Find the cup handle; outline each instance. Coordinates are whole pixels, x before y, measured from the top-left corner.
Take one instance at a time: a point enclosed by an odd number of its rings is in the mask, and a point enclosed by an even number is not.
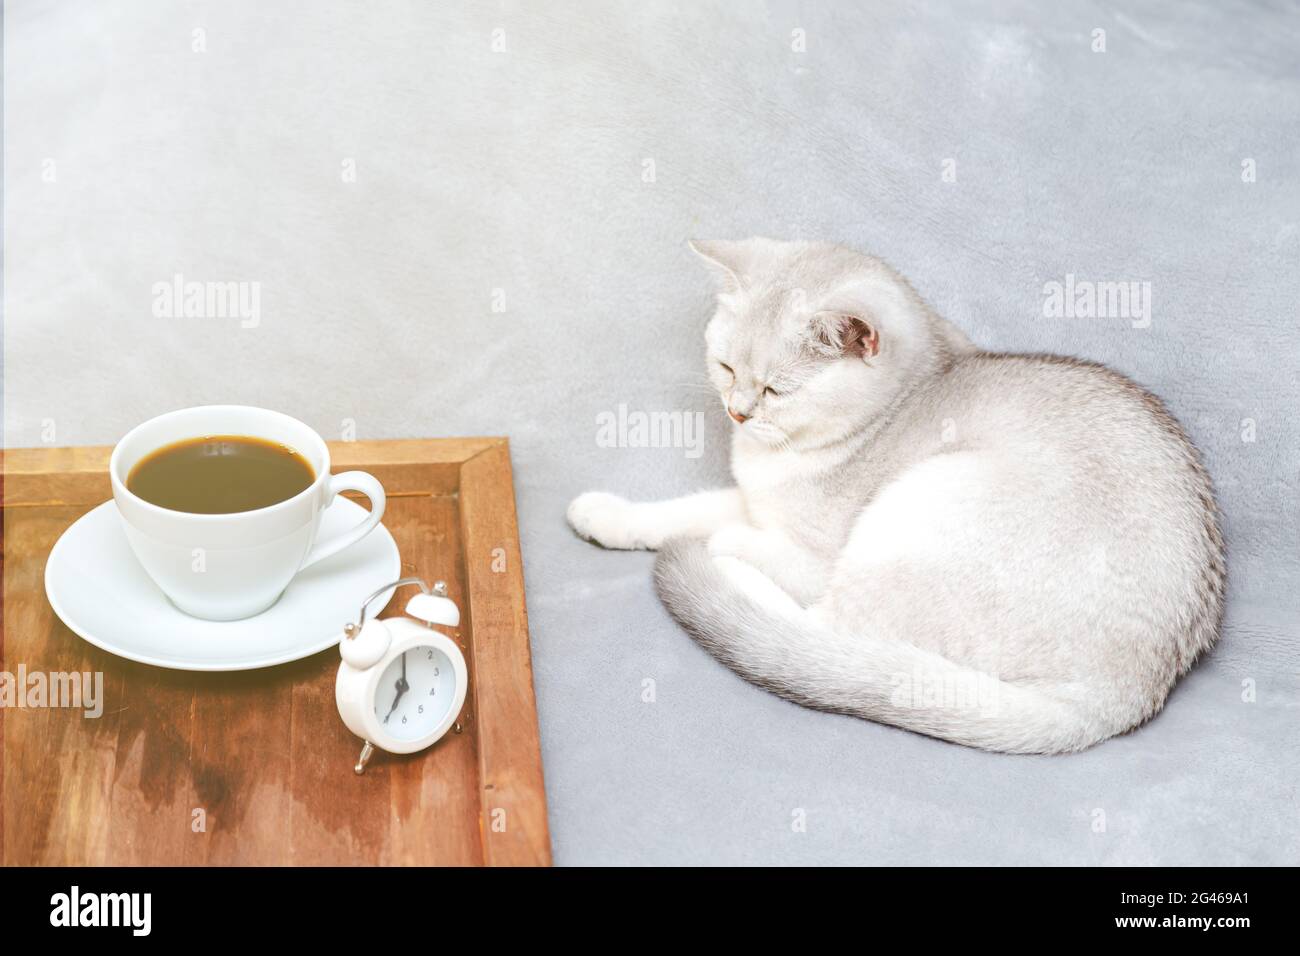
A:
[[[371,508],[367,517],[355,527],[316,542],[299,568],[300,571],[338,552],[362,539],[378,525],[385,511],[386,495],[380,482],[369,474],[359,471],[349,471],[330,477],[326,506],[333,501],[334,496],[344,491],[359,491],[370,500]]]

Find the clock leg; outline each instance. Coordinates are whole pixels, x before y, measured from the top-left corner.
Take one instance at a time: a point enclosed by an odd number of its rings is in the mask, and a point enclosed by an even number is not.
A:
[[[353,769],[356,774],[360,775],[364,773],[367,763],[373,754],[375,749],[369,741],[365,741],[357,762]]]

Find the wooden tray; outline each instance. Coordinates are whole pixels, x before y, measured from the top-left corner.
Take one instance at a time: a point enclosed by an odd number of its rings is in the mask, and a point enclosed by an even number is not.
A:
[[[450,733],[430,750],[407,758],[377,753],[363,777],[352,774],[360,743],[341,723],[334,702],[337,650],[269,669],[236,673],[175,672],[119,659],[79,639],[57,619],[44,596],[45,559],[60,534],[80,515],[112,496],[106,472],[110,448],[10,449],[3,457],[3,630],[0,640],[0,672],[103,671],[105,707],[100,719],[85,719],[80,709],[0,709],[0,857],[5,865],[198,864],[348,864],[549,865],[550,852],[509,450],[505,438],[330,443],[334,468],[368,470],[384,484],[389,499],[384,522],[400,546],[404,573],[445,580],[464,617],[459,634],[472,674],[460,734]],[[384,616],[400,613],[404,601],[400,593]]]

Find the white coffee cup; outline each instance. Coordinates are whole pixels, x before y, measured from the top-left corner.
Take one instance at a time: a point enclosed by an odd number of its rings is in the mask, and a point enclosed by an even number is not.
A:
[[[385,492],[375,477],[357,470],[331,476],[329,451],[323,439],[304,423],[278,412],[247,406],[217,405],[188,408],[162,415],[138,425],[119,441],[110,458],[112,492],[129,542],[144,569],[177,608],[194,617],[227,622],[253,616],[272,606],[298,572],[362,539],[379,524],[385,509]],[[316,477],[307,490],[278,503],[251,511],[223,514],[188,513],[167,509],[144,500],[129,490],[126,481],[133,467],[146,455],[172,443],[212,435],[238,435],[282,443],[305,457]],[[341,491],[359,491],[371,500],[370,514],[355,527],[323,540],[316,540],[322,514]]]

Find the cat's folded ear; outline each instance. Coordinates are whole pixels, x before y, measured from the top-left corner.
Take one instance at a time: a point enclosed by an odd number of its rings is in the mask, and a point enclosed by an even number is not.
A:
[[[740,290],[743,284],[745,251],[743,243],[729,240],[707,240],[693,239],[688,241],[688,246],[707,263],[710,268],[721,280],[723,291],[730,294]]]
[[[865,360],[875,357],[880,351],[880,337],[875,323],[865,316],[834,310],[816,312],[811,320],[814,343],[820,350],[835,356],[847,355]]]

